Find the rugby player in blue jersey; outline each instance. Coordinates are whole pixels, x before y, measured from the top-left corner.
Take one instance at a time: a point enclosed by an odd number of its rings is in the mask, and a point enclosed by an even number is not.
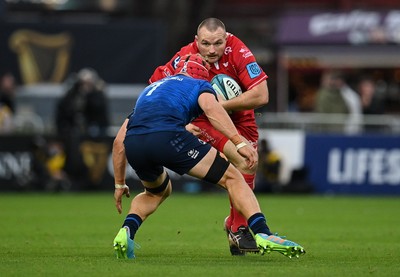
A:
[[[181,175],[186,174],[218,185],[226,189],[235,207],[247,220],[261,254],[276,251],[290,257],[298,257],[305,252],[303,247],[294,242],[273,235],[266,223],[265,217],[261,211],[257,199],[239,171],[225,159],[221,155],[215,148],[199,139],[185,129],[186,125],[203,113],[207,116],[213,126],[233,142],[239,154],[245,158],[250,169],[257,166],[258,155],[254,148],[241,138],[227,113],[217,99],[216,94],[208,81],[208,65],[200,55],[188,55],[179,62],[174,75],[160,80],[146,87],[140,95],[132,112],[122,125],[114,141],[113,148],[113,159],[115,186],[114,198],[118,212],[122,213],[122,195],[130,196],[129,187],[125,184],[126,162],[133,168],[144,186],[144,191],[135,196],[131,202],[130,210],[121,228],[114,239],[114,249],[118,259],[134,259],[134,237],[139,227],[158,207],[170,194],[172,189],[170,180],[165,167]]]

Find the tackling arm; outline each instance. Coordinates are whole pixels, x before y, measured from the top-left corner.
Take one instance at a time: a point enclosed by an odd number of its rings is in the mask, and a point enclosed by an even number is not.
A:
[[[126,161],[125,150],[123,142],[125,137],[126,131],[126,127],[128,122],[127,118],[119,130],[115,139],[114,138],[112,156],[113,161],[114,173],[115,184],[125,184],[126,168]]]
[[[247,159],[249,169],[253,168],[257,165],[258,159],[257,153],[254,148],[250,145],[246,144],[238,133],[236,128],[227,113],[216,99],[214,95],[210,93],[202,93],[199,97],[198,102],[200,106],[209,120],[213,127],[219,131],[231,140],[236,147],[237,151],[242,156]]]
[[[122,211],[122,195],[124,194],[128,197],[130,196],[129,187],[125,185],[126,169],[126,159],[125,150],[123,142],[126,134],[126,128],[129,120],[125,118],[125,120],[118,132],[116,138],[114,139],[113,146],[112,155],[114,172],[115,188],[114,196],[116,208],[120,214]]]

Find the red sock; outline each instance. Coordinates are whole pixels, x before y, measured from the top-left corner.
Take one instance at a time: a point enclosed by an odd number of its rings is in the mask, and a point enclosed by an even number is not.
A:
[[[230,206],[230,212],[229,216],[225,219],[224,225],[225,223],[225,228],[230,229],[231,229],[232,224],[233,220],[232,203],[230,202],[231,203]]]
[[[230,218],[232,218],[232,225],[231,229],[233,232],[237,232],[238,228],[241,226],[248,226],[247,219],[236,210],[231,203],[231,211]],[[246,182],[253,191],[254,187],[255,175],[246,174],[242,174]]]
[[[252,190],[254,190],[255,184],[255,179],[256,175],[254,174],[242,174],[246,182]]]

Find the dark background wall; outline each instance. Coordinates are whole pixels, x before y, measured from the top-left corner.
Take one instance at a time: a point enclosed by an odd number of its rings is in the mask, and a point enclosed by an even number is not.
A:
[[[14,22],[0,23],[0,50],[1,56],[0,71],[13,71],[21,84],[21,79],[20,72],[18,68],[18,61],[17,54],[10,49],[10,38],[14,32],[23,29],[34,31],[42,34],[49,35],[64,33],[69,34],[72,39],[70,54],[69,64],[67,72],[76,72],[85,67],[91,67],[97,70],[99,74],[108,83],[142,83],[146,82],[151,74],[153,69],[165,58],[165,27],[158,21],[151,20],[130,20],[125,22],[95,23],[76,23],[70,22],[66,23],[58,22]]]

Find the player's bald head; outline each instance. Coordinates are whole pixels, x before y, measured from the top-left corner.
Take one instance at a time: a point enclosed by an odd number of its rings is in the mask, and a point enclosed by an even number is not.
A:
[[[203,28],[204,28],[211,32],[215,32],[218,28],[222,28],[225,32],[226,31],[224,23],[220,20],[216,18],[207,18],[200,23],[197,29],[197,34],[199,34],[199,30]]]

